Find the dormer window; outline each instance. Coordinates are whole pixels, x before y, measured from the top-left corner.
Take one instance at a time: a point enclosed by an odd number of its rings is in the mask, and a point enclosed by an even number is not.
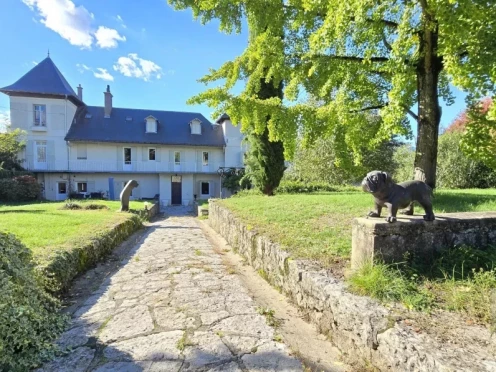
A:
[[[152,116],[148,116],[145,120],[146,120],[146,133],[157,133],[157,120],[156,118]]]
[[[201,135],[201,122],[199,119],[195,119],[190,122],[191,132],[191,134]]]

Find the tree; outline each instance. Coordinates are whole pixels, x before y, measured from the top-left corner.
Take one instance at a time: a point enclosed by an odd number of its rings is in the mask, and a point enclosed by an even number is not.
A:
[[[205,103],[216,108],[218,114],[225,111],[246,130],[255,119],[255,128],[259,134],[264,130],[263,118],[269,116],[268,135],[270,140],[283,140],[287,159],[294,154],[298,129],[311,142],[340,127],[345,132],[339,150],[351,149],[357,164],[361,162],[363,147],[376,145],[396,134],[409,135],[402,122],[408,112],[418,123],[415,166],[423,169],[428,185],[435,186],[438,137],[440,119],[439,96],[452,103],[449,83],[469,92],[469,100],[473,101],[495,90],[494,51],[496,47],[496,7],[486,0],[348,0],[311,1],[293,0],[168,0],[177,9],[192,8],[194,16],[205,23],[217,18],[223,32],[239,32],[246,19],[250,31],[256,34],[242,55],[211,72],[201,80],[206,83],[224,80],[223,86],[211,88],[191,99],[192,103]],[[264,78],[277,82],[285,80],[284,102],[280,99],[259,100],[256,95]],[[383,118],[380,129],[363,133],[357,130],[367,111],[377,112]],[[325,104],[317,108],[298,102],[302,95],[307,93],[316,97]],[[244,91],[235,95],[231,89],[238,80],[245,80]],[[410,108],[418,105],[416,115]]]
[[[488,167],[496,170],[496,115],[490,111],[493,102],[491,98],[487,98],[473,105],[459,115],[447,129],[447,132],[459,132],[464,133],[460,140],[460,147],[467,157],[475,161],[479,161],[483,163]]]
[[[22,136],[22,131],[18,129],[10,132],[0,133],[0,169],[11,170],[22,170],[21,162],[18,158],[18,154],[23,150],[25,146],[24,142],[20,140],[21,134]]]

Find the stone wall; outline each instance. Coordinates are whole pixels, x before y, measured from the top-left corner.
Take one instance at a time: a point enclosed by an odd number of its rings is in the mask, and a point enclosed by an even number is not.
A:
[[[404,261],[405,255],[409,254],[412,258],[418,256],[425,262],[432,261],[435,253],[445,248],[464,244],[480,248],[496,245],[496,212],[470,212],[468,213],[454,213],[437,215],[435,221],[429,222],[424,221],[421,216],[400,217],[396,223],[388,223],[382,218],[357,218],[353,221],[352,234],[352,268],[356,268],[365,262],[380,259],[387,263]]]
[[[304,311],[321,332],[328,335],[336,346],[342,351],[348,363],[375,367],[383,371],[496,371],[496,362],[491,355],[480,354],[438,341],[426,334],[417,333],[403,322],[398,321],[397,314],[369,298],[355,295],[347,291],[344,283],[331,276],[316,264],[303,260],[294,259],[277,244],[249,229],[227,209],[212,199],[209,206],[209,224],[251,265],[273,285],[280,289]]]
[[[48,280],[46,282],[47,289],[52,292],[63,292],[68,288],[74,278],[99,262],[117,246],[138,230],[143,227],[141,220],[138,216],[134,215],[125,221],[117,224],[109,230],[94,237],[91,242],[83,246],[77,246],[70,250],[61,251],[56,253],[55,257],[51,258],[48,264],[39,266],[38,268]]]

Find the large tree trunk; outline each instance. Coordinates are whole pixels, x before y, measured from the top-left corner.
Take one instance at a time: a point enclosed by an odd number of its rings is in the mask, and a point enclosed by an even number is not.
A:
[[[418,127],[415,162],[415,178],[425,181],[430,187],[435,188],[436,184],[436,172],[439,128],[441,112],[440,114],[438,91],[438,83],[439,75],[442,69],[442,63],[440,58],[437,53],[438,43],[438,30],[437,23],[434,27],[431,22],[425,21],[423,31],[419,33],[420,53],[420,57],[417,67],[418,101]]]

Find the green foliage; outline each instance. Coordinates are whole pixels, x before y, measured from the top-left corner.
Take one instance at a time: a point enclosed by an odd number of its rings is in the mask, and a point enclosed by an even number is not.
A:
[[[460,142],[464,135],[459,132],[443,133],[439,138],[438,159],[438,186],[444,188],[487,188],[496,186],[496,171],[491,169],[479,160],[473,160],[466,156],[462,149]]]
[[[283,141],[286,159],[292,158],[296,148],[296,140],[300,134],[308,141],[339,135],[334,151],[339,159],[351,151],[356,162],[360,163],[369,144],[379,144],[395,135],[410,135],[404,123],[407,111],[417,102],[422,115],[419,126],[429,128],[426,135],[420,130],[419,141],[427,148],[437,148],[437,137],[429,134],[438,132],[439,120],[437,111],[439,95],[449,104],[453,102],[449,84],[469,92],[468,100],[473,101],[495,90],[494,58],[496,25],[496,7],[488,5],[487,1],[458,0],[402,1],[337,0],[321,1],[276,0],[256,1],[167,0],[176,9],[191,9],[194,17],[206,23],[217,19],[222,32],[239,32],[246,23],[250,32],[250,41],[243,53],[202,78],[201,82],[216,85],[190,99],[190,103],[208,105],[215,108],[215,116],[227,111],[234,123],[240,123],[243,132],[247,133],[253,128],[257,134],[268,128],[270,140]],[[285,84],[284,97],[262,99],[257,96],[263,80]],[[376,112],[382,119],[377,127],[367,126],[367,112]],[[435,151],[424,151],[418,154],[422,164],[427,164],[434,159]],[[307,93],[323,103],[317,108],[300,100]],[[244,81],[244,88],[239,94],[233,90],[238,81]],[[432,85],[435,92],[428,91]]]
[[[19,128],[15,130],[10,132],[0,133],[0,169],[11,170],[21,170],[23,169],[20,164],[20,159],[18,159],[18,154],[24,149],[25,145],[24,141],[20,139],[23,133]]]
[[[361,189],[351,186],[340,186],[334,185],[324,182],[305,182],[299,181],[283,180],[280,184],[277,190],[277,194],[292,194],[301,193],[324,192],[361,192]]]
[[[461,140],[461,147],[464,153],[471,159],[484,163],[486,166],[496,170],[496,105],[493,104],[493,101],[487,100],[482,102],[482,107],[475,105],[471,108],[467,114],[467,122],[465,126],[465,132]],[[489,108],[492,103],[492,109]]]
[[[380,170],[392,173],[396,171],[397,165],[393,157],[395,150],[401,144],[394,140],[382,143],[376,148],[362,150],[363,160],[360,164],[354,164],[352,153],[337,155],[335,150],[336,148],[336,139],[318,139],[314,144],[308,147],[299,142],[292,165],[285,173],[285,178],[300,180],[307,182],[321,182],[336,185],[340,185],[360,182],[363,178],[365,174],[372,170]],[[413,170],[413,162],[409,167]]]
[[[285,168],[284,159],[284,148],[281,141],[271,142],[268,137],[268,131],[267,128],[261,136],[254,133],[248,134],[249,150],[247,154],[245,163],[246,167],[245,175],[240,182],[245,182],[244,180],[248,179],[252,185],[263,193],[270,196],[273,195],[275,190],[279,185],[284,173]]]
[[[45,291],[43,284],[35,269],[31,253],[24,245],[11,234],[0,233],[0,370],[13,371],[26,371],[36,366],[45,358],[51,355],[55,351],[50,342],[61,333],[66,323],[66,318],[58,313],[59,303]]]
[[[39,197],[41,190],[41,186],[33,176],[27,175],[22,176],[17,176],[11,179],[5,179],[0,178],[0,200],[9,202],[10,201],[24,201],[33,200]]]
[[[450,189],[460,188],[464,189],[469,188],[483,188],[496,187],[496,172],[491,169],[479,160],[470,159],[464,152],[460,143],[464,136],[461,132],[453,131],[443,133],[439,138],[438,156],[437,167],[437,187]],[[396,149],[393,159],[397,166],[396,170],[393,173],[393,177],[397,182],[401,182],[413,179],[413,164],[415,153],[413,149],[407,144]]]
[[[402,182],[414,179],[413,178],[414,172],[414,167],[415,151],[409,144],[405,144],[398,147],[394,152],[393,156],[393,160],[396,166],[395,169],[392,173],[393,179],[397,182]]]
[[[240,174],[229,174],[223,179],[222,183],[222,187],[226,188],[232,193],[234,193],[241,189],[242,190],[247,189],[251,187],[251,182],[246,178],[242,179],[244,175]]]

